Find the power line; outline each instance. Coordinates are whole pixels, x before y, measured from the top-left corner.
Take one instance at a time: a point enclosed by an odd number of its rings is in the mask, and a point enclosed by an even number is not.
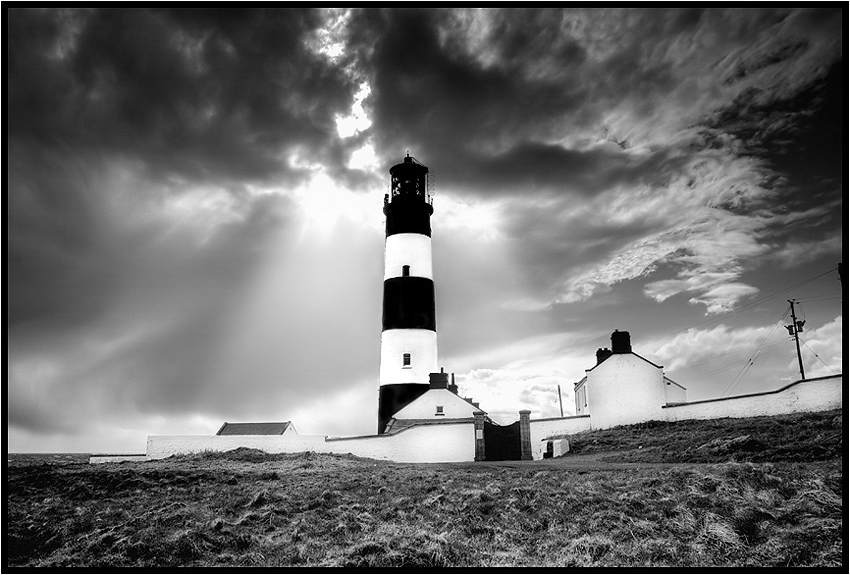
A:
[[[757,358],[765,344],[775,332],[777,328],[781,325],[788,314],[790,310],[786,310],[781,317],[761,343],[753,355],[739,373],[732,381],[723,392],[722,396],[726,396],[743,378],[743,376],[747,373],[754,363],[755,359]]]
[[[842,297],[839,295],[837,296],[828,296],[813,298],[800,299],[796,301],[801,303],[805,303],[821,301],[839,299]]]
[[[802,341],[803,345],[811,351],[819,361],[825,365],[833,374],[838,375],[832,368],[830,365],[826,364],[814,350],[804,341]]]
[[[816,276],[789,286],[771,294],[758,299],[742,306],[736,310],[717,317],[699,322],[676,332],[676,334],[684,332],[695,327],[711,324],[739,314],[748,309],[791,290],[802,286],[812,282],[830,273],[836,271],[836,267],[831,269]]]
[[[692,381],[706,377],[737,367],[743,361],[749,361],[749,359],[744,360],[740,360],[721,368],[717,369],[713,371],[689,378],[689,381]]]
[[[742,357],[733,361],[730,365],[735,365],[743,361],[744,357],[751,355],[751,351],[747,349],[739,349],[711,357],[695,363],[689,363],[683,368],[691,369],[695,367],[709,363],[715,363],[720,359],[729,356],[741,355]],[[778,344],[775,344],[768,349],[773,347]]]
[[[743,363],[749,362],[751,353],[747,352],[746,359],[741,359],[737,360],[732,363],[711,371],[688,378],[691,381],[699,379],[737,367]],[[777,342],[763,349],[762,353],[772,349],[783,344],[785,342]],[[700,363],[707,363],[708,361],[712,361],[717,358],[713,358],[712,360],[708,360]],[[735,353],[742,353],[740,352],[732,352]],[[724,355],[730,355],[729,353]]]

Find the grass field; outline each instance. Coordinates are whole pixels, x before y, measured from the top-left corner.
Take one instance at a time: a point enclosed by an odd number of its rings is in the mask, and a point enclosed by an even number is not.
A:
[[[806,415],[635,426],[571,436],[574,451],[564,457],[540,462],[445,464],[396,464],[343,456],[311,454],[270,455],[246,449],[138,463],[88,465],[69,458],[11,458],[6,470],[7,521],[3,551],[5,567],[84,567],[88,568],[253,566],[276,567],[479,567],[502,566],[567,567],[819,567],[846,571],[843,550],[843,417],[837,411]]]

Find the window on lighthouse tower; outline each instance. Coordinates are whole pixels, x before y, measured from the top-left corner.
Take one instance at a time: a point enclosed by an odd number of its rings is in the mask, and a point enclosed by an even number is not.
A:
[[[411,354],[409,353],[404,353],[403,356],[403,367],[407,368],[411,367]]]

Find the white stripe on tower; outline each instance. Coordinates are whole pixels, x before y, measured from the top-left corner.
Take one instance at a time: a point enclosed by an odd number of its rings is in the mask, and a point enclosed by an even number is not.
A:
[[[429,236],[417,233],[399,233],[387,237],[385,245],[385,263],[384,280],[394,277],[404,276],[404,265],[409,266],[408,271],[410,276],[427,278],[433,280],[431,240]]]
[[[381,345],[380,382],[382,386],[390,384],[429,384],[429,373],[438,372],[437,343],[436,332],[425,329],[395,329],[382,332]],[[409,354],[408,365],[405,365],[405,354]]]

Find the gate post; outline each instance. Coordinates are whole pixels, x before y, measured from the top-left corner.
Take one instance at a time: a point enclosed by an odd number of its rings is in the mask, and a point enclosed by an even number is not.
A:
[[[530,410],[519,410],[520,420],[520,438],[521,460],[533,460],[531,445],[530,422]]]
[[[480,412],[475,412],[474,417],[475,443],[475,452],[474,461],[485,461],[484,426],[484,413]]]

